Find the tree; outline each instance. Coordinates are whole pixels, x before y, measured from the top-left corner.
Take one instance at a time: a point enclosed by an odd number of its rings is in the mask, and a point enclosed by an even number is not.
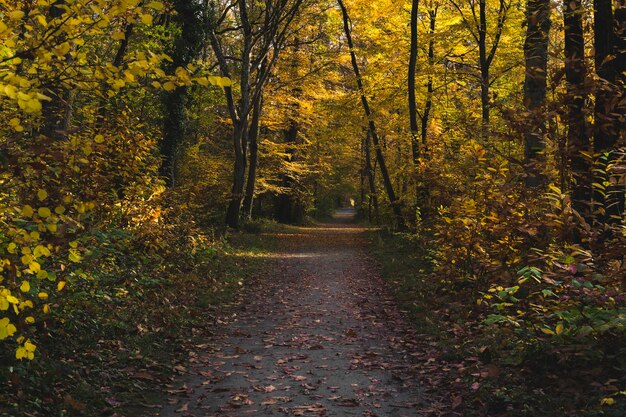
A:
[[[399,200],[397,198],[390,178],[378,135],[376,130],[376,126],[365,91],[358,64],[351,34],[349,14],[342,0],[338,0],[342,15],[344,31],[349,48],[352,67],[355,75],[358,90],[365,115],[368,121],[368,126],[374,146],[377,161],[380,168],[381,174],[386,192],[389,199],[394,216],[394,221],[397,228],[402,230],[405,226]]]
[[[419,141],[418,143],[419,128],[417,118],[416,88],[415,83],[418,49],[418,26],[419,4],[419,0],[412,0],[411,6],[410,29],[410,54],[408,68],[408,100],[410,127],[411,137],[412,155],[414,164],[418,164],[419,152]]]
[[[213,14],[210,23],[209,36],[212,49],[223,76],[230,77],[237,69],[239,80],[239,96],[236,102],[233,96],[233,88],[228,86],[224,89],[230,118],[232,123],[232,136],[234,152],[233,183],[226,216],[226,224],[234,228],[238,228],[241,206],[245,191],[250,125],[250,114],[255,106],[262,98],[263,90],[287,38],[290,26],[301,6],[303,0],[267,0],[257,3],[249,3],[244,0],[239,0],[234,3],[227,2],[219,6],[215,1],[211,3]],[[239,45],[226,43],[233,38],[241,41]],[[237,13],[233,20],[233,11]]]
[[[574,178],[572,197],[574,207],[581,215],[588,217],[589,213],[591,177],[589,162],[590,141],[587,131],[587,125],[584,110],[584,84],[586,76],[586,69],[584,58],[583,10],[580,0],[574,0],[564,2],[564,30],[565,74],[567,85],[567,105],[568,111],[567,120],[567,137],[571,168]]]
[[[524,162],[529,168],[529,173],[526,179],[526,185],[533,187],[541,184],[540,169],[538,165],[538,156],[545,147],[544,137],[546,128],[544,118],[547,81],[547,73],[549,34],[551,24],[550,19],[550,0],[528,0],[527,4],[526,19],[527,31],[524,45],[525,65],[526,69],[524,83],[524,104],[529,112],[529,116],[525,134],[524,151]]]
[[[185,112],[188,105],[188,86],[179,86],[171,91],[166,91],[163,98],[164,116],[163,137],[160,147],[163,160],[160,172],[168,185],[175,185],[179,169],[181,147],[186,136],[188,122]],[[175,40],[171,56],[171,61],[167,63],[166,68],[169,73],[174,73],[177,68],[184,68],[193,63],[199,58],[205,46],[206,36],[206,12],[201,4],[193,1],[183,0],[176,0],[173,5],[176,13],[175,22],[180,26],[180,33]]]
[[[488,19],[487,0],[478,0],[478,9],[477,9],[475,0],[469,0],[469,7],[472,18],[468,17],[463,5],[455,0],[451,0],[452,4],[459,13],[467,29],[476,43],[479,51],[478,64],[481,92],[480,96],[481,106],[482,130],[481,134],[484,140],[489,137],[490,109],[490,91],[491,81],[490,70],[497,51],[511,5],[511,1],[503,0],[499,0],[497,11],[496,26],[491,36],[492,40],[490,47],[488,44]]]

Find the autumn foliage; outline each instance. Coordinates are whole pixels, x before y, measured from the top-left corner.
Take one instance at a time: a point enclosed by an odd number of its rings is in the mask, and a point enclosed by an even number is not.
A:
[[[622,355],[626,322],[625,272],[626,234],[624,207],[626,185],[625,86],[626,63],[625,6],[623,1],[567,2],[495,0],[461,1],[265,1],[0,0],[0,233],[0,359],[24,371],[29,360],[53,361],[38,348],[60,333],[64,323],[103,300],[111,303],[144,289],[186,285],[181,275],[203,262],[217,262],[217,249],[231,228],[255,228],[253,221],[270,217],[289,224],[322,217],[353,199],[361,220],[387,228],[420,245],[435,290],[463,301],[463,314],[483,336],[492,335],[500,357],[508,355],[521,367],[539,351],[548,351],[570,364],[582,356],[597,365],[615,353],[607,345],[617,344]],[[613,364],[623,372],[623,359]]]

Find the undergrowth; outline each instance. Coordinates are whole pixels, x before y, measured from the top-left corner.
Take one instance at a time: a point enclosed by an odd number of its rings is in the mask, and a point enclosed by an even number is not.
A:
[[[122,230],[108,230],[96,234],[98,252],[92,253],[91,265],[97,265],[67,288],[62,304],[53,305],[51,317],[40,325],[39,360],[22,362],[0,369],[0,390],[4,393],[0,401],[0,416],[87,416],[136,415],[156,407],[164,394],[157,389],[185,371],[185,363],[202,349],[210,349],[206,341],[216,320],[238,302],[258,269],[262,267],[264,250],[271,246],[271,238],[257,234],[237,233],[205,243],[189,253],[173,259],[159,259],[157,254],[147,255],[128,245],[131,235]],[[11,358],[1,358],[4,363],[10,363]]]
[[[435,268],[434,252],[415,236],[377,231],[371,233],[371,252],[380,265],[384,277],[410,320],[422,335],[424,348],[432,350],[430,364],[416,364],[427,368],[425,386],[433,378],[438,386],[426,387],[433,392],[447,391],[447,398],[442,399],[445,407],[455,415],[468,416],[505,416],[509,417],[571,415],[590,417],[602,416],[623,417],[626,407],[624,346],[626,346],[624,334],[607,334],[603,337],[551,338],[549,342],[533,340],[522,343],[510,327],[488,322],[489,312],[484,305],[477,304],[473,290],[467,286],[455,286]],[[439,372],[444,383],[431,376]]]

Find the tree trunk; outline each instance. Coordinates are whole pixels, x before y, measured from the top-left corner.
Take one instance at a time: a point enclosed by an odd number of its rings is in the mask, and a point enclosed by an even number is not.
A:
[[[526,70],[524,84],[524,104],[530,114],[525,134],[525,146],[524,161],[528,169],[528,175],[526,179],[526,185],[530,187],[537,187],[543,183],[538,162],[540,153],[545,149],[544,136],[546,128],[544,116],[544,106],[546,97],[549,32],[551,24],[550,19],[550,0],[528,0],[526,16],[527,22],[527,31],[524,46],[525,66]]]
[[[371,153],[371,133],[368,128],[365,141],[365,170],[369,185],[370,192],[367,194],[369,195],[368,202],[368,219],[372,224],[372,219],[374,219],[374,223],[379,224],[379,214],[377,192],[375,182],[375,171],[372,166]],[[374,215],[372,215],[372,208],[374,211]]]
[[[591,173],[588,158],[583,154],[589,152],[590,146],[584,109],[584,83],[586,75],[586,70],[584,60],[584,41],[581,0],[566,0],[564,6],[565,54],[565,72],[567,84],[568,130],[567,136],[570,165],[574,179],[574,183],[572,191],[572,207],[583,216],[589,218],[589,207],[591,196]]]
[[[252,112],[251,120],[248,137],[249,143],[249,164],[245,196],[242,209],[245,217],[252,219],[252,212],[256,180],[256,175],[258,163],[258,141],[260,124],[260,120],[262,108],[262,98],[259,98],[254,104]]]
[[[187,87],[178,87],[173,91],[164,93],[163,100],[165,117],[164,122],[163,138],[160,147],[162,162],[160,173],[164,178],[167,186],[174,186],[176,181],[181,147],[187,132],[187,121],[185,115],[185,110],[187,102]],[[184,67],[199,57],[206,39],[205,27],[199,4],[183,0],[176,0],[173,5],[177,13],[176,17],[181,26],[180,36],[176,39],[172,53],[172,61],[167,69],[171,73],[179,67]]]
[[[301,223],[304,218],[304,208],[298,196],[294,191],[298,191],[298,185],[295,179],[290,174],[286,173],[283,176],[283,187],[291,190],[291,194],[283,193],[278,195],[275,201],[275,217],[279,222],[293,224]],[[284,131],[285,144],[298,144],[299,130],[299,126],[296,120],[292,118],[288,129]],[[285,152],[289,161],[295,161],[297,157],[295,148],[287,147]]]
[[[412,0],[411,16],[410,21],[410,52],[408,70],[408,103],[410,124],[412,155],[414,165],[418,165],[419,151],[419,147],[418,136],[419,132],[415,86],[416,67],[418,52],[418,24],[419,0]]]
[[[244,150],[243,143],[246,129],[245,122],[238,122],[233,129],[233,140],[235,153],[234,157],[233,180],[233,184],[231,191],[230,201],[227,210],[225,222],[227,226],[237,229],[239,225],[240,210],[243,197],[245,183],[246,163],[246,157]]]
[[[429,35],[428,60],[430,73],[429,73],[427,85],[427,95],[421,119],[421,136],[422,146],[424,150],[427,150],[427,143],[428,125],[432,108],[432,101],[434,89],[433,82],[433,76],[434,62],[435,64],[434,47],[435,37],[434,37],[436,25],[437,7],[429,11]]]
[[[613,53],[615,57],[615,65],[617,98],[617,104],[614,110],[615,115],[616,142],[623,144],[626,143],[626,0],[616,0],[615,4],[614,19],[614,42]],[[626,204],[626,193],[623,176],[620,184],[615,186],[616,191],[613,197],[615,206],[609,214],[623,216]]]
[[[613,52],[614,40],[613,27],[606,22],[613,22],[612,0],[594,0],[594,36],[595,64],[596,74],[601,78],[596,90],[596,99],[594,111],[594,146],[596,153],[611,149],[616,144],[617,134],[615,123],[611,115],[615,103],[612,99],[620,94],[613,87],[616,78],[615,67],[615,61],[611,56]]]
[[[63,88],[58,80],[53,79],[43,86],[45,94],[51,98],[42,102],[42,107],[43,123],[39,132],[53,139],[60,140],[67,138],[67,131],[71,122],[73,93]],[[56,0],[50,6],[48,13],[48,20],[52,21],[61,17],[64,13],[65,0]],[[65,39],[65,35],[58,35],[57,43]],[[66,54],[65,61],[71,61],[71,55]]]
[[[133,22],[126,25],[124,32],[124,39],[121,40],[118,49],[112,62],[113,66],[118,68],[122,66],[123,60],[128,48],[129,42],[131,36],[133,31],[134,26]],[[107,110],[107,102],[106,95],[103,94],[103,96],[100,100],[96,117],[96,128],[101,129],[104,125],[106,120]]]
[[[405,227],[401,209],[400,202],[396,197],[381,148],[379,138],[376,131],[376,126],[373,117],[365,92],[360,72],[357,61],[350,30],[349,17],[347,10],[342,0],[337,0],[342,12],[344,29],[350,52],[352,65],[361,99],[362,104],[368,123],[369,129],[374,146],[377,159],[383,179],[383,183],[393,211],[395,226],[399,229],[404,229]]]
[[[481,117],[482,131],[481,133],[483,140],[487,140],[489,136],[490,106],[489,101],[490,79],[490,62],[488,62],[487,53],[487,35],[486,0],[479,0],[479,25],[478,29],[479,39],[479,58],[481,89]]]

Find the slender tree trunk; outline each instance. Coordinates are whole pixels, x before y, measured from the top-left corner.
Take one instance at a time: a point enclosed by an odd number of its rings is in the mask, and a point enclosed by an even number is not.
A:
[[[486,6],[486,0],[479,0],[479,25],[478,29],[479,39],[479,57],[481,88],[481,110],[482,136],[485,141],[489,138],[490,106],[489,101],[490,79],[490,64],[487,57],[487,29]]]
[[[361,98],[362,105],[366,116],[369,122],[368,124],[374,146],[377,159],[383,179],[383,183],[395,217],[394,221],[397,228],[401,230],[405,228],[404,220],[402,214],[400,203],[396,196],[386,165],[384,156],[381,149],[379,138],[376,131],[376,127],[368,101],[365,92],[355,52],[350,29],[349,16],[346,8],[342,0],[337,0],[342,11],[344,30],[350,52],[352,64],[356,79],[357,85]]]
[[[527,31],[524,46],[525,64],[526,70],[524,84],[524,103],[530,114],[529,121],[525,135],[525,163],[530,171],[526,179],[526,185],[530,187],[536,187],[543,183],[538,163],[540,154],[545,148],[544,136],[546,128],[544,114],[544,108],[546,96],[549,32],[551,24],[550,19],[550,0],[528,0],[526,16],[527,22]]]
[[[124,39],[121,40],[117,51],[113,60],[112,65],[118,68],[121,67],[124,61],[124,57],[128,49],[129,41],[133,31],[134,26],[133,22],[126,25],[124,32]],[[105,95],[100,100],[96,117],[96,125],[97,129],[102,128],[105,124],[107,112],[107,100]]]
[[[427,153],[427,145],[428,125],[432,108],[432,101],[434,89],[433,80],[433,72],[435,60],[434,49],[437,9],[436,7],[429,11],[429,35],[428,60],[430,72],[428,77],[427,88],[427,95],[421,119],[421,139],[423,148]]]
[[[72,92],[62,87],[58,80],[51,80],[51,82],[43,86],[45,94],[50,97],[50,100],[43,101],[42,106],[43,123],[39,132],[53,139],[60,140],[67,138],[67,130],[71,122],[72,108],[71,109],[74,96]],[[61,17],[64,13],[65,0],[56,0],[50,6],[48,13],[48,20],[52,21]],[[65,40],[65,35],[58,35],[57,41]],[[72,58],[68,53],[64,59],[69,62]]]
[[[595,64],[596,74],[601,78],[596,90],[596,99],[594,113],[594,147],[597,152],[609,150],[615,146],[617,138],[616,121],[612,120],[611,114],[615,105],[614,97],[619,96],[619,92],[614,90],[614,85],[616,77],[615,66],[615,61],[613,57],[614,38],[613,27],[606,22],[613,22],[612,0],[594,0],[594,36]]]
[[[379,224],[379,214],[377,192],[375,182],[375,171],[372,166],[371,151],[371,133],[368,128],[365,140],[365,170],[369,185],[368,212],[368,219],[371,223],[374,218],[374,223]],[[372,207],[374,211],[374,216],[372,216]]]
[[[244,196],[246,165],[246,154],[248,138],[248,130],[249,108],[251,101],[250,69],[253,38],[252,27],[248,15],[246,0],[239,0],[239,16],[243,30],[243,45],[241,59],[240,92],[241,96],[239,103],[237,115],[239,115],[238,126],[234,130],[233,140],[234,144],[235,158],[233,172],[233,185],[226,216],[226,224],[231,227],[238,228],[242,201]]]
[[[411,138],[412,156],[414,165],[418,165],[419,151],[419,144],[418,139],[419,131],[417,110],[416,97],[416,88],[415,84],[416,68],[418,52],[418,26],[419,0],[412,0],[411,16],[410,21],[410,52],[408,70],[408,102],[410,125]]]
[[[165,180],[167,186],[174,186],[177,178],[179,159],[182,150],[181,148],[187,132],[187,120],[185,114],[188,99],[186,87],[177,87],[174,91],[164,93],[163,102],[165,115],[164,120],[163,137],[160,147],[162,162],[160,169],[160,174]],[[181,27],[180,35],[175,41],[172,53],[172,61],[167,69],[170,73],[175,71],[177,67],[183,67],[189,64],[199,57],[206,39],[205,25],[202,16],[199,4],[185,0],[176,0],[173,5],[177,13],[176,17]]]
[[[258,141],[260,126],[260,120],[262,108],[262,98],[259,98],[254,104],[252,112],[251,121],[249,131],[249,164],[245,196],[242,209],[244,214],[248,219],[252,219],[252,211],[257,173],[258,159]]]
[[[246,167],[246,157],[243,145],[246,130],[245,123],[241,121],[234,126],[233,132],[234,154],[233,182],[230,199],[226,215],[226,225],[235,229],[239,227],[239,221],[241,205],[244,194]]]
[[[602,188],[594,186],[594,202],[599,205],[593,208],[603,222],[610,221],[612,217],[619,218],[618,190],[611,184],[613,179],[617,183],[617,178],[611,178],[610,166],[615,158],[613,151],[617,142],[619,122],[615,117],[615,108],[620,96],[620,92],[616,85],[615,59],[612,55],[615,41],[612,24],[608,26],[607,22],[613,22],[613,6],[611,0],[594,0],[594,29],[595,71],[598,76],[598,81],[595,91],[594,122],[594,153],[598,156],[594,168],[594,184],[601,184]]]
[[[586,75],[586,70],[584,60],[584,40],[582,18],[583,11],[580,0],[566,0],[564,6],[565,50],[565,69],[567,85],[568,129],[567,137],[570,160],[570,165],[574,178],[574,183],[572,193],[572,203],[575,210],[585,217],[589,218],[589,207],[591,196],[591,173],[588,158],[583,154],[589,152],[590,146],[584,109],[584,83]]]
[[[616,78],[617,103],[614,109],[615,116],[616,142],[622,144],[626,143],[626,0],[616,0],[614,14],[614,45],[613,49]],[[613,197],[615,207],[610,209],[610,215],[624,216],[626,206],[626,189],[623,178],[621,184],[615,186],[615,192]],[[618,176],[616,175],[612,181],[618,181]]]

